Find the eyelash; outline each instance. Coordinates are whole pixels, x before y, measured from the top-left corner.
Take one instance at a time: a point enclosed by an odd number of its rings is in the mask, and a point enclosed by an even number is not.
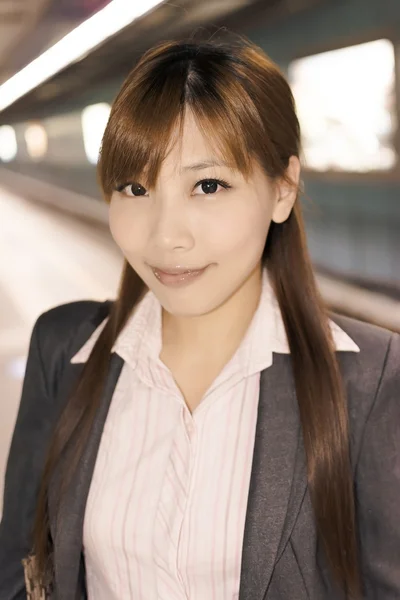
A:
[[[220,179],[212,178],[207,178],[199,181],[195,184],[194,189],[195,189],[200,185],[204,183],[210,183],[208,182],[216,183],[225,189],[230,189],[232,186],[224,180]]]
[[[199,181],[195,184],[193,189],[195,189],[204,183],[216,183],[225,189],[231,189],[232,186],[227,182],[225,180],[213,178],[206,178]],[[124,191],[124,189],[134,184],[132,183],[126,183],[115,187],[116,191],[120,192],[120,193]],[[214,194],[210,194],[208,195],[212,195]]]

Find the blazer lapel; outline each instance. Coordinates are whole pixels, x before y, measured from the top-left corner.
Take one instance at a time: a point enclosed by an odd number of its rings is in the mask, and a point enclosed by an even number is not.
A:
[[[50,514],[54,532],[54,554],[55,584],[57,600],[70,600],[75,597],[78,584],[83,542],[83,527],[86,504],[100,443],[103,430],[114,391],[123,366],[123,359],[112,353],[110,361],[109,370],[100,405],[88,440],[78,468],[60,504],[59,509],[55,518]],[[76,381],[83,365],[69,365],[67,372],[70,376],[70,384],[72,380]]]
[[[268,588],[275,563],[284,548],[292,529],[307,487],[306,464],[302,441],[295,389],[291,367],[291,360],[289,355],[274,354],[274,361],[272,366],[261,373],[259,402],[254,451],[244,536],[239,600],[262,600]]]

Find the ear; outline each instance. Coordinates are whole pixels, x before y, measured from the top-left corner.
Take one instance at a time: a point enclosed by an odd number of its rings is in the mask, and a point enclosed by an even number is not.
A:
[[[276,187],[277,198],[271,219],[276,223],[282,223],[287,220],[292,210],[298,195],[301,168],[299,158],[293,155],[289,160],[289,162],[286,172],[289,182],[282,178],[277,182]]]

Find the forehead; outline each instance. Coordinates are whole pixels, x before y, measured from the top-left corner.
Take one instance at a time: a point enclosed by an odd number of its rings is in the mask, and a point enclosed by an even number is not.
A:
[[[183,170],[190,166],[196,165],[198,168],[217,165],[228,166],[228,162],[219,147],[218,141],[212,133],[207,134],[199,124],[191,111],[186,111],[185,115],[182,120],[181,124],[177,124],[173,131],[169,147],[167,153],[163,162],[165,167],[170,166],[178,167]]]

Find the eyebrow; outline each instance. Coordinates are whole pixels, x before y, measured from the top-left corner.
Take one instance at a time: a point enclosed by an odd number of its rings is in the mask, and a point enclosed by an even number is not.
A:
[[[196,171],[204,169],[211,167],[225,167],[229,166],[226,163],[215,160],[204,160],[193,164],[184,166],[182,169],[183,171],[187,171],[191,170]]]

